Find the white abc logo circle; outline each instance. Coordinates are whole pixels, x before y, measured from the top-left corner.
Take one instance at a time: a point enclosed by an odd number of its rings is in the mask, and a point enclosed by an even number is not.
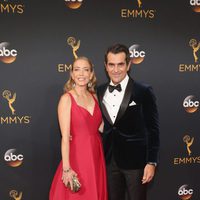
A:
[[[5,155],[4,157],[5,161],[18,161],[16,160],[21,161],[23,160],[23,155],[22,154],[16,155],[12,153],[8,154],[10,155]]]
[[[197,107],[195,108],[199,107],[199,101],[193,101],[190,99],[188,100],[187,100],[183,102],[183,106],[186,108],[191,107]]]
[[[139,57],[143,57],[141,58],[145,57],[145,52],[143,51],[137,51],[136,49],[132,49],[134,50],[130,51],[130,57],[136,58]]]
[[[24,158],[22,154],[20,154],[16,155],[16,149],[10,149],[7,151],[6,152],[4,156],[4,160],[8,162],[18,161],[22,161]]]
[[[184,189],[180,189],[178,192],[179,197],[180,196],[185,195],[189,195],[187,194],[192,195],[193,193],[193,189],[188,189],[182,188]]]
[[[200,4],[200,0],[190,0],[190,5],[195,6],[199,6]]]
[[[13,57],[17,56],[17,51],[14,49],[10,50],[5,48],[4,46],[1,50],[0,48],[0,56],[6,56],[4,57],[13,56]]]

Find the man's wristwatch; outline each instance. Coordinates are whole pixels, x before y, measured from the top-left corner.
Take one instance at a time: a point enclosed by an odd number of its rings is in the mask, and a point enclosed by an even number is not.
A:
[[[155,162],[149,162],[146,164],[152,165],[156,167],[157,165],[157,163]]]

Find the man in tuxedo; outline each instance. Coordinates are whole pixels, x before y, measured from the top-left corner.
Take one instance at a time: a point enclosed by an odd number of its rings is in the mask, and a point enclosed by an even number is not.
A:
[[[105,68],[110,79],[108,83],[102,85],[98,88],[97,93],[104,120],[104,130],[102,135],[107,169],[108,184],[109,200],[125,200],[126,193],[129,200],[146,200],[147,184],[153,179],[158,161],[159,139],[159,130],[158,113],[156,104],[156,100],[152,88],[148,85],[140,83],[132,79],[128,74],[131,64],[129,51],[127,47],[121,44],[116,44],[110,47],[109,47],[105,55]]]

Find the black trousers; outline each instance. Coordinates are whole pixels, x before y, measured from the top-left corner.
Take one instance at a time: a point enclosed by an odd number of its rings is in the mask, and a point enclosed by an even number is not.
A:
[[[143,170],[144,169],[128,170],[124,170],[119,168],[113,158],[112,159],[109,165],[107,165],[107,172],[108,186],[108,190],[109,200],[146,200],[147,186],[147,184],[142,184]]]

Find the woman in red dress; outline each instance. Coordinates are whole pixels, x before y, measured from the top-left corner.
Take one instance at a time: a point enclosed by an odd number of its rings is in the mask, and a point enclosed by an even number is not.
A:
[[[70,78],[65,86],[66,92],[61,97],[58,106],[58,118],[62,137],[61,146],[62,161],[60,162],[53,180],[50,191],[49,200],[107,200],[106,172],[103,151],[101,140],[99,133],[103,126],[101,112],[96,97],[94,89],[96,80],[92,64],[88,58],[84,57],[79,57],[74,62],[70,74]],[[81,185],[79,192],[73,192],[72,177],[77,177]]]

